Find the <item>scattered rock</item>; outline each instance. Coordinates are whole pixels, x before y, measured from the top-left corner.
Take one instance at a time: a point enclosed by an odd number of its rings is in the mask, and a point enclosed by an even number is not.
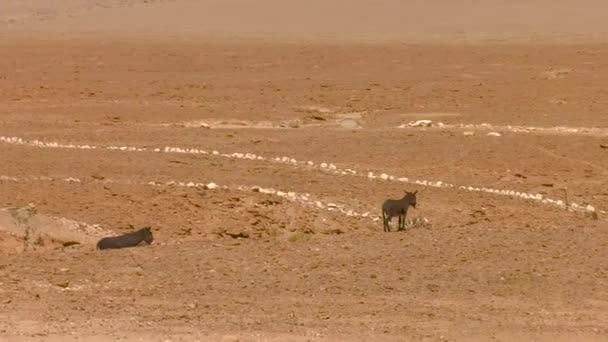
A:
[[[361,128],[361,127],[357,121],[350,119],[345,119],[340,121],[340,125],[342,128],[349,129],[356,129]]]
[[[267,199],[257,203],[260,205],[266,206],[273,206],[281,204],[281,201],[274,200],[270,199]]]
[[[169,160],[170,163],[179,164],[186,165],[190,165],[186,162],[185,162],[178,160]]]
[[[322,234],[331,235],[337,235],[344,234],[344,232],[342,229],[338,228],[330,228],[332,229],[328,229],[321,231]]]
[[[548,100],[548,103],[556,105],[562,105],[567,104],[567,101],[562,99],[556,98],[552,98]]]
[[[190,128],[203,128],[207,129],[211,128],[210,125],[204,122],[197,120],[193,120],[195,121],[181,122],[183,123],[173,124],[168,124],[171,125],[176,125],[181,127]]]
[[[325,107],[312,105],[310,106],[302,106],[294,108],[296,110],[294,111],[302,112],[317,113],[328,114],[333,112],[334,111],[330,109]]]
[[[248,232],[244,231],[224,231],[219,233],[219,235],[223,237],[226,236],[227,236],[231,237],[235,239],[240,238],[248,238],[250,237]]]
[[[59,282],[55,284],[57,286],[65,289],[66,288],[69,286],[69,281],[62,281],[64,282]]]
[[[490,136],[494,136],[499,137],[502,135],[500,133],[496,132],[490,132],[486,135]]]
[[[476,134],[472,131],[467,131],[462,134],[465,136],[472,136]]]
[[[564,68],[560,69],[552,69],[541,73],[541,77],[542,77],[548,80],[560,79],[565,77],[567,75],[572,72],[572,69],[567,68]]]
[[[412,127],[431,127],[432,125],[432,121],[430,120],[415,120],[417,121],[412,121],[406,124],[403,124],[399,126],[399,128]]]
[[[599,148],[608,149],[608,145],[602,144],[598,145],[601,147]]]
[[[80,245],[80,242],[74,241],[67,241],[63,243],[63,247],[69,247],[75,245]]]
[[[210,183],[209,183],[205,185],[204,184],[204,189],[210,189],[208,190],[218,189],[219,187],[218,185],[212,182]]]
[[[323,117],[318,115],[312,115],[307,117],[310,118],[308,119],[319,121],[326,121],[326,118]]]
[[[185,236],[190,236],[192,233],[192,228],[190,227],[186,228],[181,228],[179,233],[178,231],[178,235]]]
[[[298,120],[292,120],[288,122],[288,126],[291,128],[299,128],[301,126],[301,122]]]

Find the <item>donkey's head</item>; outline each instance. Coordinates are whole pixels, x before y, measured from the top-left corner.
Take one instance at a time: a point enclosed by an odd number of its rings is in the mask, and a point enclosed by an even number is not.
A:
[[[412,207],[416,208],[416,195],[418,191],[418,190],[413,191],[415,192],[404,191],[405,193],[405,195],[403,199],[408,201]]]
[[[151,231],[151,227],[144,227],[138,232],[142,239],[143,240],[150,244],[152,243],[154,239]]]

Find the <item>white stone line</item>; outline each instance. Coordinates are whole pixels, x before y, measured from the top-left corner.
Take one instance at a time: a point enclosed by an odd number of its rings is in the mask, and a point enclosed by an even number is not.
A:
[[[207,155],[246,160],[258,160],[284,164],[305,166],[340,175],[361,176],[364,172],[349,169],[338,168],[334,163],[316,163],[312,161],[300,161],[287,156],[271,158],[265,157],[251,153],[240,153],[236,152],[231,154],[221,153],[215,150],[209,152],[205,150],[194,148],[169,147],[149,149],[130,146],[119,146],[99,147],[92,145],[63,144],[55,142],[47,142],[36,140],[30,141],[17,137],[8,137],[0,136],[0,142],[4,142],[9,144],[22,145],[43,148],[63,148],[89,150],[94,149],[99,150],[103,149],[136,152],[152,151],[158,153],[174,153]],[[537,193],[530,193],[508,189],[496,189],[485,187],[478,187],[462,185],[457,185],[441,181],[419,180],[411,180],[406,177],[399,177],[383,173],[378,176],[368,171],[367,178],[401,182],[423,186],[442,188],[449,188],[471,192],[480,192],[534,201],[566,209],[563,201],[549,198]],[[573,202],[568,205],[568,210],[591,213],[596,212],[596,208],[590,204],[584,205]]]
[[[322,210],[326,210],[332,212],[337,212],[349,217],[361,218],[376,221],[380,221],[380,215],[376,215],[370,214],[370,211],[360,212],[341,204],[314,199],[309,193],[303,194],[290,191],[282,191],[271,188],[265,188],[257,186],[248,186],[242,185],[230,187],[225,185],[221,186],[211,182],[207,183],[197,182],[170,181],[162,182],[155,181],[145,182],[140,182],[118,181],[106,179],[102,180],[90,180],[94,183],[125,184],[130,184],[156,186],[196,188],[208,190],[232,190],[250,192],[258,192],[264,194],[275,195],[300,204]],[[84,183],[80,179],[72,177],[64,178],[54,178],[43,176],[37,176],[23,177],[19,178],[10,176],[0,175],[0,181],[22,182],[45,181],[60,181],[70,183]]]
[[[608,128],[586,127],[570,127],[564,126],[542,127],[511,125],[493,125],[488,123],[474,124],[466,124],[462,123],[456,124],[446,124],[439,122],[436,124],[431,123],[430,120],[420,120],[417,122],[412,122],[398,126],[398,128],[417,129],[421,127],[427,129],[448,129],[471,130],[493,131],[519,133],[560,134],[601,136],[608,136]],[[420,121],[424,121],[424,125],[420,123]]]
[[[173,186],[193,188],[199,188],[211,190],[216,189],[220,189],[235,190],[247,192],[257,192],[265,194],[274,195],[284,198],[292,202],[295,202],[318,209],[325,210],[332,212],[338,212],[346,216],[351,217],[366,218],[375,221],[379,221],[382,216],[370,214],[370,211],[360,212],[356,210],[348,208],[343,204],[324,201],[315,199],[308,193],[304,194],[290,191],[283,191],[272,188],[265,188],[258,186],[251,186],[241,185],[233,187],[227,186],[220,186],[212,182],[206,184],[199,182],[187,182],[170,181],[166,182],[149,182],[145,184],[156,186]]]
[[[414,180],[410,180],[405,177],[398,178],[394,176],[385,174],[384,173],[378,176],[372,172],[368,172],[368,179],[378,179],[388,181],[396,181],[425,186],[440,188],[456,188],[460,190],[471,192],[482,192],[501,196],[505,196],[535,201],[539,202],[543,204],[552,205],[566,210],[566,204],[561,200],[557,200],[546,197],[543,194],[522,192],[513,190],[487,188],[485,187],[462,186],[457,186],[453,184],[440,181]],[[590,213],[596,212],[596,208],[591,205],[582,205],[571,201],[567,209],[573,211],[585,212]],[[604,211],[600,211],[600,213],[605,213]]]
[[[55,142],[47,142],[36,140],[29,141],[18,137],[10,137],[0,136],[0,141],[8,144],[19,145],[23,145],[42,148],[60,148],[83,149],[96,149],[96,146],[87,145],[69,144],[63,144]]]

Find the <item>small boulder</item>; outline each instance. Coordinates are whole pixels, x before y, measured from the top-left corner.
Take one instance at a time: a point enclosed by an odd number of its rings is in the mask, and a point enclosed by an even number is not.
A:
[[[412,121],[406,124],[403,124],[399,126],[399,128],[412,127],[431,127],[432,125],[432,121],[430,120],[415,120],[417,121]]]

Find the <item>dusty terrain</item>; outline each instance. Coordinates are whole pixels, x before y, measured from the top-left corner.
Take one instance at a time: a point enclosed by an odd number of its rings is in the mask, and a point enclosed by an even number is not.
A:
[[[8,1],[3,1],[0,30],[0,209],[0,226],[0,340],[11,341],[377,340],[478,341],[602,341],[608,337],[608,82],[606,5],[600,1],[385,1],[381,6],[371,1],[177,1]],[[417,207],[407,217],[429,220],[404,232],[383,233],[378,216],[383,199],[400,197],[404,190],[419,190]],[[95,240],[107,234],[118,234],[150,224],[156,237],[153,245],[115,251],[94,251]],[[432,120],[432,127],[398,127],[414,120]],[[542,194],[545,203],[514,194]],[[504,190],[499,194],[474,188]]]

